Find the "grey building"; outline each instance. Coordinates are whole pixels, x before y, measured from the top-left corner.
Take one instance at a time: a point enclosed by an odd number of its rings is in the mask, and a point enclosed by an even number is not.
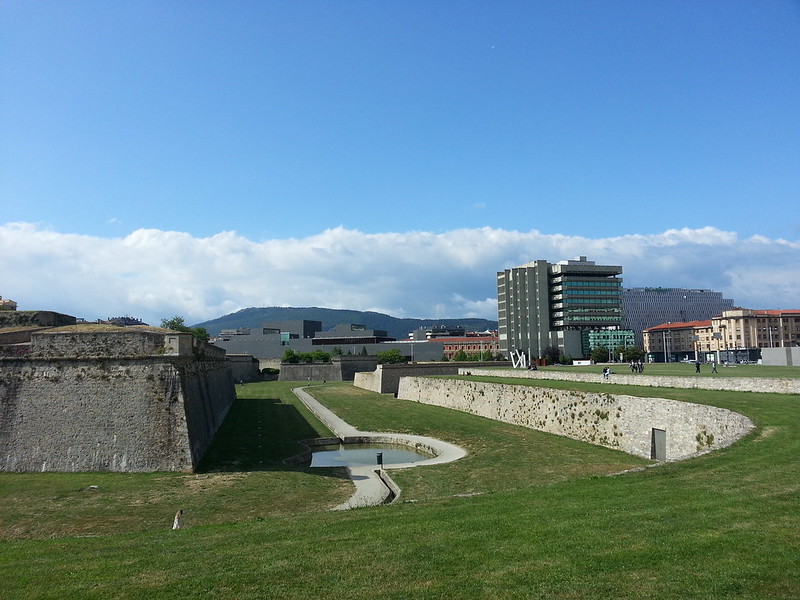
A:
[[[532,358],[540,357],[547,346],[556,346],[565,354],[576,357],[589,355],[588,331],[602,329],[619,329],[622,320],[621,297],[622,267],[598,265],[582,256],[576,259],[552,263],[539,260],[497,273],[499,337],[501,354],[508,357],[511,351],[522,351]]]
[[[338,344],[342,345],[365,344],[373,344],[391,341],[395,341],[395,338],[389,336],[386,330],[368,330],[363,324],[338,324],[328,331],[315,333],[313,345],[325,345]]]
[[[442,358],[444,351],[444,344],[435,340],[406,340],[396,341],[381,330],[368,330],[363,325],[353,324],[340,324],[326,332],[321,332],[321,321],[297,321],[267,322],[260,328],[242,328],[231,330],[224,330],[219,337],[211,340],[213,344],[226,350],[227,354],[248,355],[267,361],[278,361],[289,349],[302,353],[308,353],[317,350],[332,352],[338,349],[346,355],[359,355],[363,352],[373,356],[378,352],[397,349],[412,361],[436,361]]]
[[[734,308],[734,300],[723,298],[722,293],[704,289],[666,288],[662,287],[642,287],[622,289],[623,324],[624,328],[633,330],[638,347],[643,348],[643,330],[665,323],[677,323],[707,320]]]

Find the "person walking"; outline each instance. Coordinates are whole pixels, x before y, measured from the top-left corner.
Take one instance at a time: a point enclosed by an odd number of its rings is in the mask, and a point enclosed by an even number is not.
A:
[[[701,372],[701,368],[700,367],[701,364],[698,359],[695,362],[696,369],[696,373],[700,373]]]
[[[717,373],[717,364],[715,360],[712,360],[712,368],[711,372],[713,373]]]

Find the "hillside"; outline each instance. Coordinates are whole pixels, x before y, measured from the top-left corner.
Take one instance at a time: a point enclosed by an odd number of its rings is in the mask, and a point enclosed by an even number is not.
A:
[[[302,320],[321,321],[323,331],[331,330],[335,325],[353,323],[362,324],[367,328],[387,331],[389,336],[399,339],[406,339],[411,331],[421,327],[429,327],[434,325],[451,326],[462,326],[469,331],[497,330],[497,321],[477,318],[449,319],[428,319],[398,318],[376,312],[310,307],[306,308],[274,307],[255,308],[251,307],[218,318],[193,325],[193,327],[204,327],[212,337],[218,335],[222,329],[234,329],[242,327],[259,328],[266,322],[273,321]]]

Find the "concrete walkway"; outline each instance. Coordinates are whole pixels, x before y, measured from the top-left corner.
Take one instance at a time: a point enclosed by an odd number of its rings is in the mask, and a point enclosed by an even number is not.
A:
[[[412,463],[385,465],[383,470],[370,466],[348,467],[348,473],[356,488],[354,495],[346,502],[331,510],[341,510],[382,504],[399,497],[401,491],[388,475],[385,470],[406,468],[451,462],[467,455],[465,450],[455,445],[428,437],[402,434],[369,432],[362,432],[347,423],[319,402],[307,391],[308,387],[292,389],[295,394],[311,412],[339,438],[344,441],[355,438],[377,443],[398,444],[421,448],[436,455],[429,459]]]

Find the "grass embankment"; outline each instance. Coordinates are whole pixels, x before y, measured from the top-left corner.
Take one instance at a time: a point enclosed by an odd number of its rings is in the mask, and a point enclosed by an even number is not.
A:
[[[760,429],[732,447],[693,460],[614,477],[590,476],[592,465],[609,457],[629,463],[633,458],[559,438],[441,409],[398,401],[338,385],[316,392],[322,400],[359,429],[409,431],[440,437],[468,447],[474,454],[454,464],[408,470],[408,503],[333,513],[303,506],[309,495],[292,487],[303,478],[287,482],[287,494],[297,498],[297,513],[262,517],[263,521],[228,517],[236,524],[193,525],[184,530],[129,533],[104,537],[12,540],[4,543],[0,567],[6,597],[32,598],[107,597],[142,598],[481,598],[795,598],[800,596],[800,467],[800,411],[796,396],[619,387],[615,391],[706,402],[740,411],[754,419]],[[250,445],[240,449],[248,455],[238,467],[224,448],[215,463],[218,468],[235,469],[265,459]],[[16,475],[2,475],[3,504],[19,486],[7,483]],[[281,397],[275,386],[252,387],[264,399]],[[218,510],[237,510],[237,486]],[[141,480],[140,491],[145,493],[155,476],[129,476]],[[32,496],[31,513],[51,499]],[[279,469],[262,471],[266,478],[286,474]],[[565,454],[564,470],[555,469],[558,454]],[[458,490],[484,493],[467,497],[451,495]],[[233,448],[238,437],[229,431],[226,444]],[[482,455],[504,445],[491,460]],[[274,497],[266,490],[262,501],[268,505]],[[246,415],[239,427],[253,427]],[[552,464],[539,473],[537,463]],[[303,477],[327,478],[299,472]]]
[[[800,368],[792,366],[776,366],[733,364],[729,366],[717,365],[717,373],[713,373],[711,364],[701,364],[701,372],[697,374],[694,363],[650,363],[644,365],[644,375],[663,375],[687,377],[756,377],[779,378],[800,378]],[[544,371],[550,370],[592,374],[596,375],[600,374],[604,366],[609,365],[614,373],[625,374],[631,374],[629,363],[603,363],[595,365],[555,365],[539,368]]]

